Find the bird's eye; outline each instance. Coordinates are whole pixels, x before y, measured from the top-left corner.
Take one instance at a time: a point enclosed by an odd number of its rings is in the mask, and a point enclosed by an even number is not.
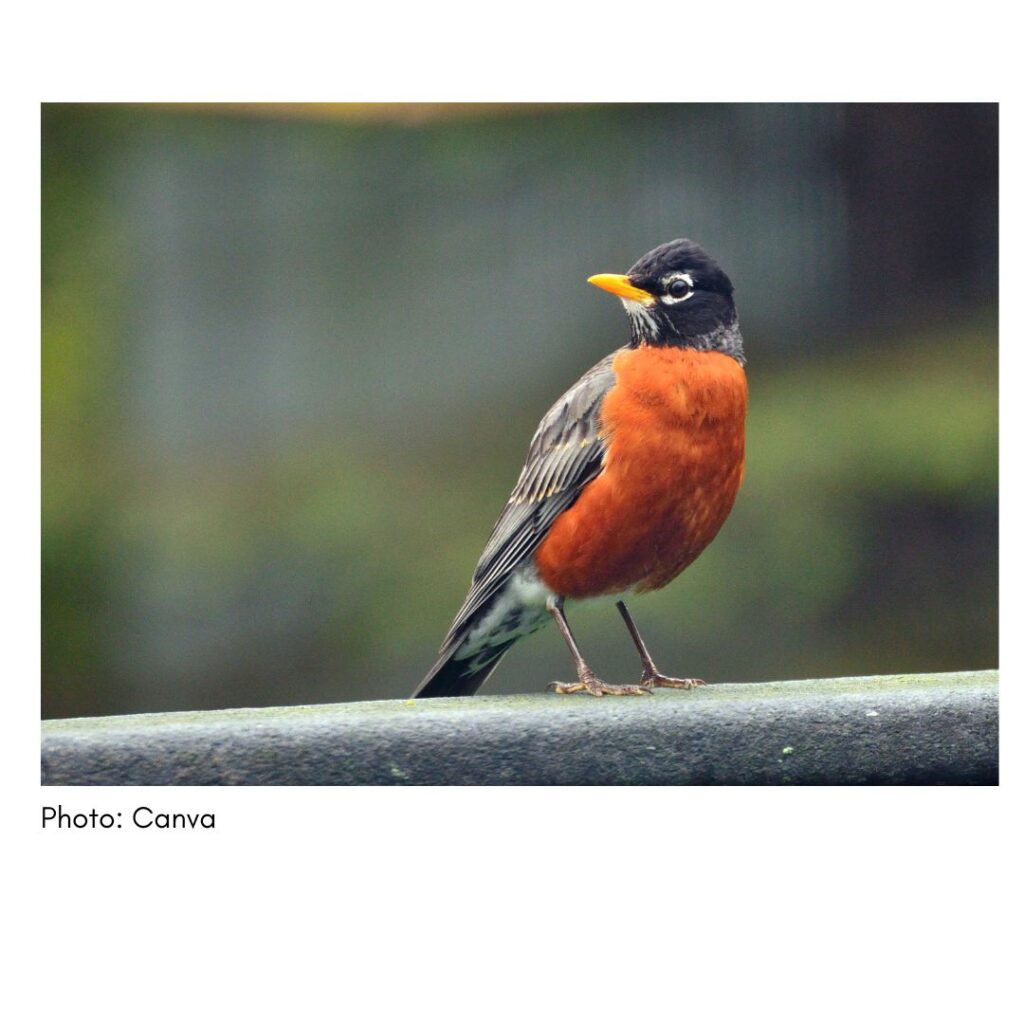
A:
[[[681,301],[690,297],[693,293],[693,285],[692,278],[687,274],[675,278],[668,282],[665,291],[665,298],[673,302]]]

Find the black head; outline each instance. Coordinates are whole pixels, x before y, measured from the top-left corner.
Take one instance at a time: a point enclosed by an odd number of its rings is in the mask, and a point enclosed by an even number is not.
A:
[[[687,239],[678,239],[659,246],[640,258],[625,275],[596,275],[590,282],[621,297],[630,319],[633,345],[674,346],[721,351],[745,363],[734,300],[732,283],[714,260],[697,244]]]

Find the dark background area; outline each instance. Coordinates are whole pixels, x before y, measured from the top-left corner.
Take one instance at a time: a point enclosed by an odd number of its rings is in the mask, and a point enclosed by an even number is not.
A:
[[[620,304],[584,283],[591,273],[623,270],[653,245],[684,234],[703,243],[732,276],[747,346],[751,392],[747,478],[734,513],[709,551],[671,587],[632,604],[662,668],[721,681],[994,667],[997,656],[997,107],[993,105],[613,105],[43,106],[43,716],[406,697],[431,663],[543,411],[581,372],[629,337]],[[569,610],[582,646],[609,681],[633,681],[634,653],[612,607],[595,603]],[[570,667],[555,629],[514,647],[485,692],[537,691]]]

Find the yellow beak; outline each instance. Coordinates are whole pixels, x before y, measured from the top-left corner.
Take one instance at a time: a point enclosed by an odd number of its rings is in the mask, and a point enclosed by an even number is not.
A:
[[[620,297],[648,305],[656,302],[656,297],[646,291],[634,286],[627,276],[614,274],[598,274],[587,279],[589,283]]]

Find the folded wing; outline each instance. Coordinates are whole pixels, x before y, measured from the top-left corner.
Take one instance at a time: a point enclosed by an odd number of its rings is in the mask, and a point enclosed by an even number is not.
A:
[[[602,432],[600,414],[603,399],[615,383],[612,361],[617,353],[612,353],[592,368],[556,402],[541,421],[531,443],[522,473],[493,529],[473,575],[472,586],[442,645],[442,651],[458,645],[478,614],[504,586],[515,569],[528,559],[542,542],[556,517],[576,501],[584,487],[601,472],[606,447]]]

